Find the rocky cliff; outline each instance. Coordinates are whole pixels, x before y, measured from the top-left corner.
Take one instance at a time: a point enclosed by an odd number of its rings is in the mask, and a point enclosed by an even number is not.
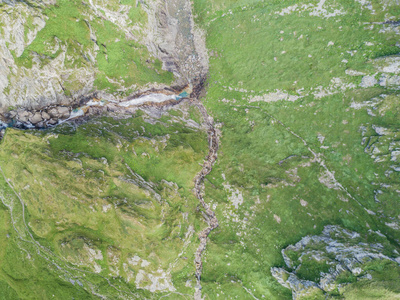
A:
[[[110,1],[88,0],[83,2],[74,0],[22,1],[7,0],[0,3],[0,101],[0,106],[3,112],[16,107],[31,108],[41,108],[56,104],[67,106],[74,102],[95,92],[101,92],[101,97],[108,100],[117,101],[136,92],[154,88],[163,88],[170,85],[185,85],[203,76],[207,71],[207,59],[199,30],[195,29],[191,12],[191,3],[185,0],[163,1],[126,1],[122,4],[115,0]]]

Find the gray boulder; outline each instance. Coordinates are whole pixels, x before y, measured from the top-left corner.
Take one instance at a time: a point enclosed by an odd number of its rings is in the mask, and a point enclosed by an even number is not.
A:
[[[29,119],[32,115],[33,114],[27,111],[20,111],[19,113],[18,111],[18,115],[17,119],[21,122],[26,123],[30,120]]]
[[[33,124],[36,124],[43,121],[41,113],[37,112],[30,118],[30,122]]]
[[[46,112],[42,112],[41,115],[44,120],[49,120],[51,118],[49,114]]]
[[[70,112],[68,107],[58,107],[57,109],[59,118],[60,118],[64,119],[69,117],[70,116]]]

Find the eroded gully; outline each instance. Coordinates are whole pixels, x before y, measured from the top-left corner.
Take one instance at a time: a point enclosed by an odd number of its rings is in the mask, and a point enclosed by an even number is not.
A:
[[[219,226],[215,213],[205,201],[204,198],[204,179],[212,170],[212,168],[217,159],[217,154],[219,146],[219,132],[215,127],[213,118],[209,115],[201,102],[197,101],[195,104],[203,116],[204,121],[208,128],[208,135],[209,151],[206,157],[201,171],[195,176],[195,194],[206,213],[206,219],[208,226],[202,230],[199,236],[200,244],[195,254],[196,277],[197,281],[194,298],[198,300],[202,299],[201,288],[202,290],[201,282],[201,278],[203,267],[204,252],[206,248],[209,234],[213,230]]]

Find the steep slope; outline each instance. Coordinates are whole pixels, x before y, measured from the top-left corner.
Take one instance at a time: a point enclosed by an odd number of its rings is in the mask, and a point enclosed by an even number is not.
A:
[[[60,0],[56,1],[7,1],[0,4],[1,35],[0,54],[3,58],[1,62],[0,93],[0,102],[4,110],[11,107],[40,108],[55,104],[69,105],[75,98],[86,97],[92,92],[101,91],[101,96],[106,99],[119,100],[135,92],[152,88],[163,88],[172,84],[183,86],[197,81],[207,73],[207,53],[204,48],[200,31],[196,30],[193,21],[190,2],[185,0],[164,1],[156,0],[146,2],[129,0],[121,1],[106,1],[90,0],[85,2],[79,1]]]
[[[308,235],[320,235],[325,225],[338,225],[363,235],[372,230],[383,235],[398,252],[400,244],[398,143],[399,121],[399,27],[398,19],[400,8],[398,1],[212,1],[195,1],[196,22],[207,32],[206,43],[210,56],[209,86],[204,105],[217,124],[221,124],[220,148],[217,162],[205,183],[205,194],[219,221],[219,227],[211,233],[203,264],[202,293],[212,300],[216,295],[225,299],[289,299],[292,293],[272,276],[270,268],[286,266],[280,251]],[[398,296],[397,286],[389,286],[388,297]],[[351,294],[329,296],[356,298],[360,285]],[[311,267],[302,271],[304,276],[319,272]],[[380,275],[369,280],[371,288]],[[319,295],[323,300],[327,295]]]
[[[9,1],[0,3],[1,23],[0,52],[5,59],[1,60],[0,88],[3,122],[10,127],[52,127],[40,131],[7,129],[0,148],[1,233],[3,247],[0,251],[0,289],[6,299],[94,298],[271,299],[309,298],[320,299],[394,298],[399,296],[400,210],[399,119],[400,90],[399,25],[400,5],[397,0],[314,0],[294,1],[214,0],[89,1]]]
[[[125,1],[124,5],[116,1],[85,1],[49,1],[11,2],[0,7],[1,33],[1,47],[2,65],[0,101],[4,109],[11,106],[34,107],[43,107],[57,103],[69,104],[74,98],[86,95],[94,90],[102,90],[114,99],[131,93],[140,88],[154,86],[165,83],[170,84],[173,80],[172,74],[161,70],[161,62],[155,57],[151,55],[145,45],[140,42],[147,29],[147,16],[140,4],[136,5],[136,1]]]
[[[2,242],[4,246],[1,255],[1,276],[3,285],[10,286],[20,298],[50,298],[53,293],[57,299],[96,297],[131,299],[140,298],[158,298],[163,294],[174,299],[193,296],[195,283],[193,257],[198,245],[198,234],[204,226],[194,193],[194,178],[207,151],[206,133],[198,123],[191,119],[201,115],[199,111],[184,102],[177,107],[160,113],[158,109],[137,110],[134,116],[127,114],[122,120],[120,115],[94,118],[87,122],[71,124],[67,123],[45,131],[23,131],[8,129],[0,147],[1,187],[2,213],[7,216],[7,208],[12,219],[4,224]]]
[[[10,72],[3,79],[4,93],[0,101],[3,106],[2,127],[6,128],[0,154],[2,179],[1,187],[4,216],[11,218],[13,226],[8,221],[4,224],[8,239],[2,254],[2,284],[7,292],[21,298],[90,298],[123,299],[167,297],[171,299],[193,297],[200,275],[193,262],[197,250],[196,262],[201,261],[200,247],[205,247],[206,239],[199,244],[198,236],[207,225],[201,216],[211,213],[204,201],[199,203],[195,196],[201,197],[201,183],[216,157],[213,142],[207,147],[207,132],[212,140],[213,123],[198,100],[208,68],[207,56],[201,34],[194,26],[190,2],[180,0],[143,2],[129,1],[86,1],[49,1],[9,1],[1,6],[2,12],[4,44],[2,50],[9,57],[2,62]],[[32,15],[36,15],[34,25],[39,25],[32,34],[29,21]],[[28,130],[24,132],[9,128],[50,128],[43,131]],[[9,267],[21,261],[18,271]],[[205,154],[214,151],[212,156]]]

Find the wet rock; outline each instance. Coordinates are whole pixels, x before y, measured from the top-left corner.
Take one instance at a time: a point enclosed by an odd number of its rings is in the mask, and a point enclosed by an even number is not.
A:
[[[41,115],[44,120],[49,120],[51,118],[49,114],[45,112],[42,112]]]
[[[59,118],[60,116],[59,112],[57,108],[52,108],[48,110],[48,114],[49,114],[51,118]]]
[[[36,124],[43,121],[41,114],[42,113],[36,112],[29,120],[32,124]]]
[[[57,109],[58,113],[58,117],[64,119],[69,117],[70,116],[70,112],[68,107],[58,107]]]
[[[46,124],[43,122],[38,122],[40,123],[36,123],[35,126],[38,128],[42,128],[46,127]]]
[[[18,114],[17,119],[21,122],[26,123],[28,122],[30,117],[32,117],[32,113],[31,113],[27,111],[22,111],[18,112]]]
[[[11,119],[15,118],[17,116],[17,112],[15,111],[11,111],[10,113],[9,111],[8,117]]]
[[[58,121],[54,119],[50,119],[47,123],[50,125],[55,125],[59,122]]]

